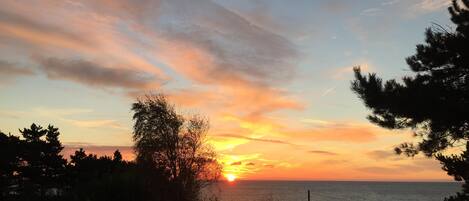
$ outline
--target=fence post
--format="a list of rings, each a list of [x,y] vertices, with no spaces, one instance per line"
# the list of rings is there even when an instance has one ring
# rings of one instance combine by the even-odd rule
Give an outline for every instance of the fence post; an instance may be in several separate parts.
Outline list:
[[[310,190],[308,190],[308,201],[312,201],[310,199]]]

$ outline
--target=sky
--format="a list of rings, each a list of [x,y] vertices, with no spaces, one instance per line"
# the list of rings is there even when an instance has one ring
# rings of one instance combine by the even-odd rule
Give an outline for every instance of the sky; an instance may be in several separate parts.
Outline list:
[[[364,72],[375,72],[386,79],[397,78],[410,73],[404,59],[414,53],[416,44],[423,42],[425,28],[439,24],[451,30],[446,0],[299,0],[291,1],[269,0],[139,0],[63,1],[47,0],[13,1],[6,0],[0,8],[0,130],[6,133],[18,134],[18,129],[37,123],[44,126],[51,124],[60,129],[60,138],[65,146],[64,155],[69,155],[80,146],[96,154],[110,154],[116,149],[121,150],[126,159],[132,160],[132,113],[129,106],[143,93],[164,93],[180,112],[187,115],[202,114],[210,120],[210,128],[207,139],[223,164],[225,174],[232,174],[241,179],[264,180],[377,180],[396,181],[451,180],[434,160],[419,156],[408,158],[393,154],[393,147],[403,142],[416,142],[410,130],[385,130],[370,123],[365,119],[369,112],[350,88],[353,66],[360,66]]]

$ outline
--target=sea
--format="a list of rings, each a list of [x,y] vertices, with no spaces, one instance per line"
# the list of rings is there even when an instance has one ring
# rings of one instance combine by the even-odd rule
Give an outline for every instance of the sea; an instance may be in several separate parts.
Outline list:
[[[308,189],[310,192],[310,200],[313,201],[442,201],[446,197],[455,194],[461,190],[461,183],[451,182],[375,182],[353,181],[237,181],[233,182],[221,182],[208,188],[208,192],[215,196],[221,201],[308,201]]]

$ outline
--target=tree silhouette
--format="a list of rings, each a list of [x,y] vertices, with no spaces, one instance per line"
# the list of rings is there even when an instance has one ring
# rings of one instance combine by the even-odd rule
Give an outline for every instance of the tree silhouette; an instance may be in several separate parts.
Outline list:
[[[58,129],[50,125],[45,129],[33,123],[29,128],[25,128],[20,131],[22,138],[10,135],[8,136],[0,132],[0,145],[2,152],[0,159],[1,173],[1,190],[3,198],[13,198],[23,200],[45,200],[52,197],[56,197],[61,193],[60,190],[64,184],[66,169],[66,160],[59,154],[63,148],[58,138],[59,134]]]
[[[177,113],[174,107],[168,103],[167,99],[162,95],[148,95],[131,105],[134,112],[133,118],[135,122],[134,127],[134,134],[135,148],[137,155],[137,163],[156,168],[156,171],[162,172],[168,178],[171,185],[176,196],[174,200],[196,200],[199,198],[200,190],[206,185],[218,179],[220,172],[220,165],[216,162],[215,154],[205,143],[205,135],[208,129],[208,121],[198,116],[187,118]]]
[[[69,185],[71,185],[68,193],[65,198],[68,200],[81,200],[98,201],[107,200],[111,201],[140,200],[158,200],[148,194],[144,185],[147,181],[139,174],[137,174],[136,167],[134,163],[123,161],[120,152],[116,150],[113,158],[106,156],[99,157],[93,154],[86,154],[85,150],[80,149],[70,156],[71,160],[68,172],[70,180]],[[154,185],[153,188],[159,187],[159,185]]]
[[[420,140],[417,144],[409,143],[403,143],[394,150],[399,154],[403,153],[409,156],[413,156],[421,152],[428,156],[435,156],[443,165],[445,170],[457,180],[465,180],[467,185],[469,162],[463,152],[461,156],[446,157],[442,155],[443,150],[456,146],[468,145],[469,133],[469,82],[469,0],[462,0],[462,5],[454,0],[449,10],[452,22],[456,25],[455,31],[449,31],[439,26],[427,29],[425,44],[417,45],[416,54],[405,60],[414,74],[402,78],[402,83],[393,79],[385,82],[375,74],[362,75],[360,68],[355,68],[355,79],[352,83],[351,88],[364,102],[367,107],[371,109],[372,114],[367,117],[372,122],[386,128],[393,129],[411,128]],[[464,192],[457,197],[449,198],[454,200],[467,198],[469,188],[466,184]],[[456,163],[458,168],[454,168]]]
[[[217,178],[220,166],[216,163],[214,154],[205,144],[203,136],[207,128],[207,122],[201,118],[194,117],[186,121],[182,116],[178,115],[181,125],[180,130],[174,133],[179,136],[170,136],[177,141],[150,141],[148,144],[159,148],[154,150],[152,157],[174,152],[174,158],[150,158],[153,162],[147,163],[122,160],[122,155],[117,149],[114,153],[113,157],[88,154],[81,148],[75,151],[68,162],[59,154],[63,148],[60,142],[58,129],[50,125],[46,128],[33,124],[28,128],[20,130],[21,137],[0,133],[0,196],[0,201],[21,200],[27,201],[31,200],[46,201],[58,200],[79,201],[130,201],[198,200],[200,189],[204,186]],[[151,154],[150,150],[144,149],[139,153]]]
[[[6,200],[11,192],[14,192],[19,189],[14,188],[18,182],[19,176],[14,172],[18,172],[18,168],[20,163],[20,153],[19,155],[20,147],[20,140],[18,137],[4,134],[5,133],[0,132],[0,149],[2,154],[0,154],[0,200]]]

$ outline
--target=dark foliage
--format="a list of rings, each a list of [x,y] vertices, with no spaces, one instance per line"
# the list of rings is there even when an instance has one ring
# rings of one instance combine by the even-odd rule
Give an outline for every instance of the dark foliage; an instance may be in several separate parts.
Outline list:
[[[8,136],[0,132],[0,142],[2,150],[0,166],[5,167],[5,169],[2,168],[2,198],[13,197],[20,200],[44,200],[45,197],[53,197],[61,193],[56,190],[63,186],[66,172],[66,161],[59,153],[63,148],[58,140],[59,130],[50,125],[45,129],[33,123],[30,128],[26,128],[20,131],[23,139],[10,135]]]
[[[0,200],[43,201],[65,200],[70,201],[178,201],[200,200],[202,188],[207,185],[217,180],[220,173],[220,166],[215,159],[215,154],[205,143],[204,136],[208,128],[208,122],[197,116],[187,119],[175,112],[174,108],[167,103],[164,96],[148,96],[143,100],[133,104],[135,127],[134,135],[137,158],[135,162],[124,161],[120,152],[115,150],[113,157],[88,154],[82,149],[77,150],[70,158],[69,163],[60,153],[63,148],[60,142],[58,129],[50,125],[46,128],[33,124],[28,128],[20,130],[21,137],[0,133]]]
[[[124,161],[120,152],[116,150],[113,157],[105,156],[98,157],[92,154],[86,154],[85,150],[80,149],[70,156],[70,161],[65,160],[60,153],[63,148],[58,138],[59,134],[57,127],[49,126],[45,129],[33,123],[30,128],[21,129],[22,138],[0,132],[0,147],[1,151],[0,158],[0,200],[13,201],[47,200],[88,201],[144,201],[177,200],[174,196],[180,193],[175,182],[170,182],[168,177],[154,167],[143,166],[133,162]]]
[[[17,173],[19,168],[20,160],[19,150],[20,141],[18,137],[4,134],[5,133],[0,132],[0,148],[1,152],[0,157],[0,198],[5,199],[10,193],[15,191],[17,187],[19,179]]]
[[[459,193],[455,196],[452,196],[445,200],[452,201],[456,201],[469,200],[469,183],[468,185],[469,177],[469,142],[466,146],[466,150],[460,155],[445,156],[441,154],[436,155],[436,158],[443,164],[443,168],[449,175],[453,176],[456,181],[467,181],[463,185],[463,192]]]
[[[463,180],[467,182],[469,165],[466,155],[446,157],[440,154],[448,148],[462,145],[469,140],[469,12],[469,0],[458,1],[454,0],[449,10],[452,22],[457,26],[453,32],[438,26],[427,29],[425,34],[426,38],[425,43],[417,45],[416,54],[406,60],[413,74],[405,77],[399,82],[393,79],[385,82],[375,74],[362,75],[359,68],[355,68],[355,79],[352,83],[352,89],[361,98],[372,113],[368,118],[372,122],[386,128],[393,129],[411,128],[420,140],[417,144],[403,143],[395,149],[398,154],[404,153],[409,156],[413,156],[421,152],[428,156],[435,156],[442,164],[447,172],[458,180]],[[455,200],[459,199],[467,200],[469,188],[466,184],[464,192],[449,200]]]
[[[96,155],[88,154],[82,149],[76,151],[74,155],[70,156],[71,160],[69,168],[70,179],[69,184],[71,185],[65,200],[74,200],[79,201],[83,200],[98,201],[145,201],[172,200],[167,189],[168,184],[165,179],[159,174],[154,174],[154,172],[139,167],[136,163],[123,161],[122,156],[118,150],[114,154],[113,158],[107,156],[97,157]]]

